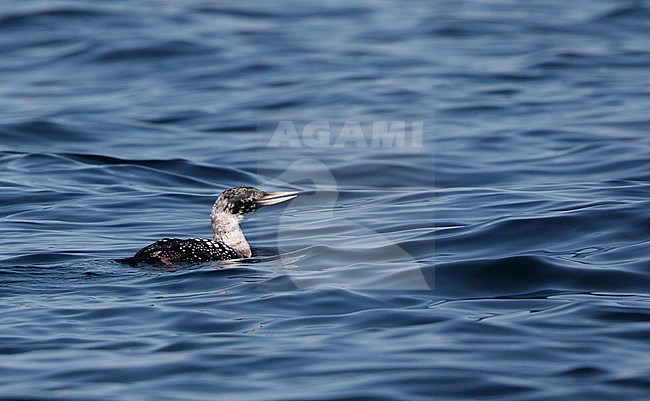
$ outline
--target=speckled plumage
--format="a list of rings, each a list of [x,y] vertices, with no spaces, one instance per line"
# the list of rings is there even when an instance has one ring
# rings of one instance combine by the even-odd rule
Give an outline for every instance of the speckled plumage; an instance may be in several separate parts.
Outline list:
[[[238,223],[246,216],[264,206],[280,203],[294,198],[298,194],[291,192],[272,192],[268,193],[252,187],[236,187],[224,191],[215,202],[211,214],[213,234],[213,239],[197,238],[184,239],[166,238],[157,241],[141,249],[131,258],[120,260],[133,266],[141,263],[169,265],[180,262],[196,263],[244,258],[252,255],[249,245]]]
[[[241,258],[243,256],[232,248],[223,243],[208,239],[202,238],[176,239],[178,238],[164,238],[153,243],[141,249],[131,258],[135,264],[139,263],[158,264],[171,264],[177,262],[189,262],[194,263]]]

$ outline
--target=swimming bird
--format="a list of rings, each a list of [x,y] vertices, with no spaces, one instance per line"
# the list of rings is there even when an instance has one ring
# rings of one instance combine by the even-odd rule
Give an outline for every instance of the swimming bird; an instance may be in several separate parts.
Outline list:
[[[240,227],[240,223],[245,216],[257,210],[261,207],[278,204],[292,199],[297,196],[298,192],[265,192],[253,187],[237,187],[224,190],[214,203],[210,214],[214,239],[198,238],[181,239],[173,238],[163,238],[139,250],[133,257],[119,260],[134,266],[141,263],[169,265],[180,262],[205,262],[244,258],[252,257],[251,249]]]

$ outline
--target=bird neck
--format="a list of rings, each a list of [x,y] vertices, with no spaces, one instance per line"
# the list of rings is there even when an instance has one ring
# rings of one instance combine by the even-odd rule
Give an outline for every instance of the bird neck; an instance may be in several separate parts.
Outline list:
[[[213,208],[211,215],[212,228],[213,232],[213,240],[224,243],[237,251],[244,257],[251,257],[252,253],[249,245],[239,225],[241,220],[240,218],[232,214],[222,211],[217,210]]]

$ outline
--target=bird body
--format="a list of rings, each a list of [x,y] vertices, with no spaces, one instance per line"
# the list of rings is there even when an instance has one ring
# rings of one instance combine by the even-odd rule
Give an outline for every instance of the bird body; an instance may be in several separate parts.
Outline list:
[[[290,200],[297,196],[297,192],[265,192],[252,187],[236,187],[224,191],[215,202],[210,215],[212,224],[213,239],[197,238],[182,239],[172,238],[164,238],[142,248],[131,258],[120,260],[133,266],[141,263],[170,265],[175,263],[184,262],[195,263],[245,258],[252,257],[252,252],[239,224],[245,216],[257,210],[261,207],[276,204]]]

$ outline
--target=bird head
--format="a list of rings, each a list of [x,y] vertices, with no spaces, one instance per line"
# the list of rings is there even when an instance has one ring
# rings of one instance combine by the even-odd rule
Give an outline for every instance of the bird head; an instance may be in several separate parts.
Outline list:
[[[298,192],[265,192],[253,187],[236,187],[224,190],[215,203],[214,207],[215,211],[228,213],[236,216],[240,219],[264,206],[274,205],[280,203],[293,199],[298,195]]]

